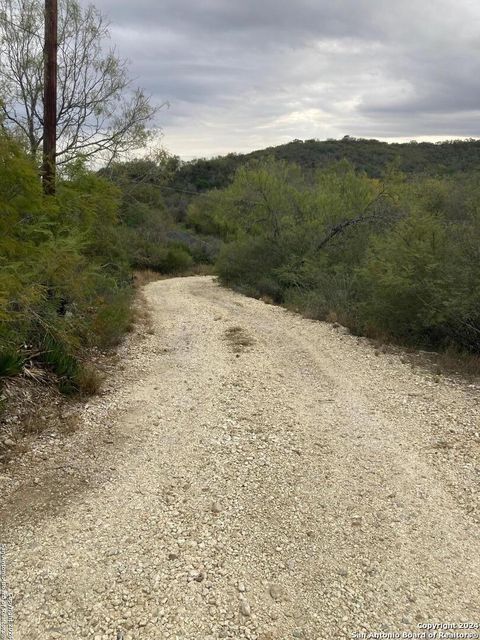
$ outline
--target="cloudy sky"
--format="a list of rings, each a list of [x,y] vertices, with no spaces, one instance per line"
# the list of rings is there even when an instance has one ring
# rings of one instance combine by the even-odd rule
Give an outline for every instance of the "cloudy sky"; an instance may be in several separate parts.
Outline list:
[[[170,107],[159,114],[159,123],[164,133],[163,143],[170,151],[185,158],[247,151],[299,139],[354,136],[396,140],[480,137],[480,3],[476,0],[94,0],[94,4],[110,18],[112,39],[120,55],[131,60],[131,73],[158,104],[168,100]]]

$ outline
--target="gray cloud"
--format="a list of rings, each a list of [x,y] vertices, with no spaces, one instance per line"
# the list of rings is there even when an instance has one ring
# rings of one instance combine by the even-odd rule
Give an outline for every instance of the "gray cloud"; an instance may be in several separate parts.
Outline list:
[[[372,0],[213,0],[96,0],[96,6],[110,17],[112,38],[122,56],[130,58],[132,74],[157,102],[170,101],[170,109],[162,111],[158,120],[164,131],[164,145],[173,152],[188,157],[236,151],[246,151],[299,138],[320,138],[353,135],[388,139],[479,136],[480,86],[476,79],[480,76],[480,6],[469,0],[404,0],[400,3]]]

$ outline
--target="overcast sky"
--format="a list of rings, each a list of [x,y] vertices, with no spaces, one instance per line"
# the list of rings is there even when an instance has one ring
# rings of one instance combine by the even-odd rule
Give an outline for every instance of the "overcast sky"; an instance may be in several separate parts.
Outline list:
[[[159,113],[159,125],[163,128],[165,148],[185,158],[252,150],[299,139],[354,136],[396,140],[480,137],[480,3],[476,0],[94,0],[94,4],[110,18],[112,39],[120,55],[131,60],[131,72],[158,104],[168,100],[170,108]]]

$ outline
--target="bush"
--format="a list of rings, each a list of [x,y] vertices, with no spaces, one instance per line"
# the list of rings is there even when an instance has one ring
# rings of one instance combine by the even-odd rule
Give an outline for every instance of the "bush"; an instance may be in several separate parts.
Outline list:
[[[285,304],[290,308],[302,313],[309,318],[320,320],[328,320],[332,318],[355,331],[358,327],[358,316],[355,296],[352,292],[356,284],[346,275],[332,274],[327,275],[311,289],[302,288],[288,289],[285,294]]]
[[[412,343],[446,347],[450,344],[455,344],[472,351],[480,352],[480,289],[473,284],[480,279],[480,268],[477,261],[471,261],[463,236],[450,225],[446,225],[438,215],[414,212],[396,226],[390,234],[373,239],[365,265],[361,270],[365,291],[365,298],[359,309],[366,325],[373,325],[390,334]],[[471,228],[470,241],[475,230]]]
[[[21,353],[4,351],[0,353],[0,377],[8,377],[16,375],[21,373],[24,364],[24,360],[20,354]]]
[[[165,273],[178,273],[187,269],[193,265],[194,261],[191,255],[185,248],[177,246],[166,248],[165,253],[165,258],[158,271]]]
[[[68,344],[59,337],[47,331],[39,342],[40,351],[37,356],[37,359],[50,369],[58,378],[60,390],[64,393],[68,394],[72,393],[78,389],[76,382],[81,370],[81,367],[77,358],[71,351]],[[37,338],[36,334],[32,334],[32,339]]]
[[[106,348],[114,346],[118,344],[125,333],[131,329],[133,321],[132,299],[133,295],[133,290],[130,288],[112,292],[109,294],[108,299],[99,301],[99,306],[97,311],[93,317],[89,328],[88,337],[91,344],[102,348]]]
[[[275,302],[281,302],[283,298],[282,288],[275,276],[275,268],[281,264],[280,257],[275,247],[264,238],[258,237],[249,238],[247,237],[224,246],[220,252],[217,262],[217,269],[221,282],[227,285],[233,286],[244,293],[257,297],[264,295],[270,296]]]
[[[191,209],[192,218],[198,226],[203,222],[222,228],[228,243],[219,254],[217,269],[222,282],[249,295],[267,297],[299,310],[314,318],[335,318],[357,332],[394,338],[415,345],[480,353],[480,265],[478,250],[480,243],[480,189],[477,175],[465,175],[452,179],[418,178],[407,183],[396,171],[390,171],[384,184],[357,173],[343,161],[305,180],[300,177],[296,168],[269,161],[263,164],[240,168],[230,187],[223,192],[216,192],[210,201]]]
[[[118,231],[119,192],[117,188],[77,164],[59,184],[56,197],[44,198],[35,166],[13,142],[0,135],[0,302],[0,377],[20,373],[25,358],[35,359],[56,374],[61,390],[69,394],[83,386],[81,379],[85,376],[79,357],[86,347],[93,345],[108,346],[117,342],[131,320],[129,306],[131,301],[129,268]]]

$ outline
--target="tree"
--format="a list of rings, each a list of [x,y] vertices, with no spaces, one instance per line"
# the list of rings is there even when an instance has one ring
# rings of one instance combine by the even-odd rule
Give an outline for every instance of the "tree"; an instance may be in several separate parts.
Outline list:
[[[61,165],[80,155],[87,159],[100,156],[101,160],[108,163],[113,159],[129,151],[144,146],[152,131],[150,127],[158,108],[150,106],[149,99],[141,89],[133,88],[128,75],[127,62],[118,57],[114,48],[107,49],[109,30],[105,17],[93,6],[82,8],[77,0],[59,0],[58,38],[57,163]],[[0,0],[0,107],[3,114],[1,126],[24,140],[33,158],[37,159],[43,139],[43,31],[44,9],[42,0]]]

